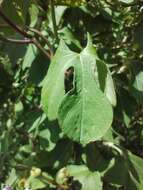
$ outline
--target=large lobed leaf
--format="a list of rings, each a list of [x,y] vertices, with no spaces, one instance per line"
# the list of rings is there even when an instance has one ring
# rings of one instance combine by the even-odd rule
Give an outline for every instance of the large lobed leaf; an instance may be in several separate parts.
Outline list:
[[[63,42],[60,45],[54,58],[52,62],[46,79],[44,85],[42,92],[42,101],[43,107],[48,116],[50,120],[58,118],[59,123],[64,133],[73,140],[78,142],[82,144],[86,144],[92,141],[100,139],[106,132],[111,125],[113,115],[112,111],[112,107],[104,93],[108,92],[107,91],[107,83],[109,86],[109,82],[107,80],[112,82],[111,75],[109,79],[109,72],[105,64],[98,59],[95,49],[89,39],[87,47],[79,54],[74,53],[67,48]],[[65,94],[64,85],[64,74],[66,70],[71,67],[74,67],[74,88],[70,90],[67,94]],[[114,90],[109,93],[115,94]]]

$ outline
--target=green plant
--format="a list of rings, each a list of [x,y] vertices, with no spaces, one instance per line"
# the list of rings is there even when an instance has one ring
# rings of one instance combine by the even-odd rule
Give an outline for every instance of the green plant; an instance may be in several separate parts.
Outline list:
[[[143,162],[143,91],[143,53],[142,34],[143,30],[142,9],[142,1],[132,0],[128,1],[118,0],[114,1],[106,0],[72,1],[54,0],[0,0],[0,111],[0,189],[10,188],[14,190],[35,189],[68,190],[142,190],[143,182],[143,174],[142,170]]]

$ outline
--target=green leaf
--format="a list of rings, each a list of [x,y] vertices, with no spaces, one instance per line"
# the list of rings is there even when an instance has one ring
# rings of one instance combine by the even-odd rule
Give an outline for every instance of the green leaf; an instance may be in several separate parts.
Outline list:
[[[32,190],[42,189],[46,187],[46,184],[41,180],[32,176],[28,179],[28,181]]]
[[[16,103],[14,108],[16,113],[17,114],[18,114],[22,113],[23,109],[23,105],[21,101],[20,101]]]
[[[18,178],[17,173],[16,175],[16,170],[13,168],[9,174],[9,175],[6,181],[6,185],[11,186],[15,183]]]
[[[34,27],[37,22],[38,18],[39,11],[38,7],[34,4],[31,4],[30,9],[29,7],[30,18],[31,24],[30,22],[30,27]]]
[[[68,162],[73,154],[73,143],[67,139],[63,139],[59,140],[56,144],[55,148],[48,152],[46,151],[42,151],[36,156],[36,160],[39,167],[48,167],[52,169],[52,168],[57,169],[58,169],[65,166]],[[41,161],[42,159],[42,163]]]
[[[113,106],[116,106],[116,96],[114,86],[113,80],[109,69],[105,63],[97,57],[95,70],[95,77],[97,82],[99,86],[106,96],[110,102]]]
[[[81,185],[81,190],[95,190],[95,186],[96,188],[96,190],[102,190],[102,183],[101,178],[99,172],[92,172],[84,165],[72,165],[67,167],[67,170],[70,176],[72,176],[75,182],[75,187],[77,184],[80,188]],[[77,179],[78,180],[80,184],[76,183]]]
[[[91,41],[89,40],[87,47],[79,54],[73,52],[68,49],[62,41],[51,64],[48,73],[47,78],[45,80],[42,92],[42,105],[50,120],[57,118],[57,111],[59,123],[64,133],[69,137],[75,141],[79,142],[82,144],[86,144],[92,141],[98,140],[103,137],[106,132],[111,125],[113,115],[111,106],[107,99],[101,90],[98,84],[100,82],[101,78],[95,76],[96,63],[97,57],[95,49],[93,46]],[[65,92],[64,87],[64,74],[66,70],[70,68],[70,67],[74,67],[74,88],[70,91],[64,96]],[[105,72],[99,67],[103,67],[103,63],[98,65],[98,70],[96,70],[100,75]],[[56,76],[56,81],[55,79],[53,76]],[[107,71],[106,67],[103,68]],[[101,72],[98,72],[99,68]],[[106,80],[105,76],[103,80]]]
[[[143,65],[141,63],[137,62],[138,63],[134,63],[132,67],[133,80],[131,86],[131,91],[133,95],[136,99],[139,104],[142,104],[143,102]]]
[[[38,129],[40,126],[44,121],[46,119],[45,114],[41,114],[40,112],[37,113],[33,112],[35,113],[30,112],[32,113],[28,113],[27,122],[26,123],[31,127],[28,129],[28,133],[32,132],[34,130]]]
[[[140,101],[138,102],[143,102],[143,96],[142,98],[143,92],[143,71],[141,71],[136,75],[135,80],[133,84],[134,90],[134,96],[138,98],[137,99]]]
[[[21,47],[21,45],[17,47],[17,44],[13,43],[6,43],[4,44],[3,45],[3,52],[5,52],[8,56],[12,65],[12,67],[16,65],[18,61],[18,59],[23,58],[24,54],[25,55],[26,50],[26,46],[24,43]],[[19,38],[20,37],[19,35],[15,35],[15,38]]]
[[[129,178],[127,180],[125,185],[127,190],[129,189],[134,190],[142,190],[143,184],[143,169],[142,171],[143,163],[143,159],[129,152],[127,152],[129,153],[124,156],[126,156],[126,160],[128,164],[129,172]]]
[[[125,184],[127,176],[128,176],[128,167],[127,169],[126,164],[123,159],[124,158],[118,157],[113,159],[112,159],[110,163],[108,171],[105,173],[104,178],[106,182],[107,180],[107,182],[115,185],[119,185],[121,186]],[[119,172],[120,171],[122,172]]]
[[[52,133],[49,128],[45,129],[40,131],[38,137],[39,135],[40,146],[41,144],[41,150],[42,148],[47,151],[51,151],[55,148],[56,144],[57,143],[59,139],[58,134],[59,131],[55,128],[55,125],[54,128],[54,132]],[[52,125],[51,127],[53,127]]]
[[[104,178],[104,180],[108,183],[119,186],[124,186],[124,189],[126,190],[130,189],[131,190],[140,190],[142,189],[143,179],[142,164],[143,166],[143,159],[139,158],[139,157],[134,155],[128,151],[127,151],[124,149],[120,149],[121,153],[121,155],[116,156],[112,159],[108,168],[105,173]],[[117,147],[120,148],[122,147]]]
[[[17,0],[13,0],[13,4],[15,4],[15,6],[18,10],[17,9],[18,14],[21,19],[23,23],[25,23],[28,12],[28,7],[30,6],[31,0],[19,0],[21,1]]]
[[[37,53],[37,49],[34,45],[30,44],[27,49],[26,54],[25,54],[22,67],[23,69],[31,67],[31,66],[33,62],[36,57]]]
[[[72,29],[67,28],[69,27],[63,27],[65,28],[61,28],[63,29],[59,31],[59,33],[62,39],[64,39],[64,40],[68,45],[68,46],[72,48],[76,48],[76,50],[81,50],[82,48],[79,41],[78,41],[71,30]]]
[[[40,53],[40,55],[39,53],[33,61],[31,66],[29,72],[29,81],[37,85],[38,86],[42,86],[42,83],[45,76],[47,72],[49,64],[49,59],[44,55]],[[29,62],[30,61],[32,61],[32,57],[31,56],[31,60],[29,58]],[[34,54],[33,57],[34,58]]]
[[[91,143],[87,145],[85,149],[86,155],[86,164],[91,171],[96,171],[100,172],[101,176],[102,174],[103,173],[104,173],[108,167],[108,165],[110,161],[108,158],[108,155],[106,158],[102,153],[96,144],[97,143]]]

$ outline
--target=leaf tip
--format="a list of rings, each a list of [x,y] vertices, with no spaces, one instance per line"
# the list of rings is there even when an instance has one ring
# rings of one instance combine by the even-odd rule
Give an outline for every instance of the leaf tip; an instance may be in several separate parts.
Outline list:
[[[92,40],[92,38],[89,32],[87,32],[87,47],[90,46],[92,46],[93,45]]]

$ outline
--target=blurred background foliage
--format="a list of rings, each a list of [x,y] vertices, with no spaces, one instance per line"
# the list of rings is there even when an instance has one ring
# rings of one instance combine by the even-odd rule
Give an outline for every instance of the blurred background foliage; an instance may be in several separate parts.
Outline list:
[[[41,189],[70,189],[95,190],[95,186],[91,186],[92,181],[97,186],[97,190],[142,190],[143,180],[143,173],[141,169],[143,166],[143,34],[143,1],[139,0],[91,0],[87,1],[79,0],[76,1],[60,0],[55,1],[55,7],[56,23],[58,30],[58,38],[63,39],[72,50],[79,52],[85,47],[87,31],[91,34],[99,56],[110,68],[114,81],[117,97],[117,105],[114,109],[114,121],[112,127],[109,132],[101,142],[93,143],[83,147],[76,143],[72,142],[62,134],[57,123],[49,122],[42,110],[40,101],[41,97],[41,88],[51,60],[54,53],[58,45],[57,37],[53,25],[53,17],[49,0],[1,0],[0,3],[0,187],[2,188],[6,185],[17,190],[21,190],[31,188],[32,190]],[[18,32],[17,26],[22,32]]]

